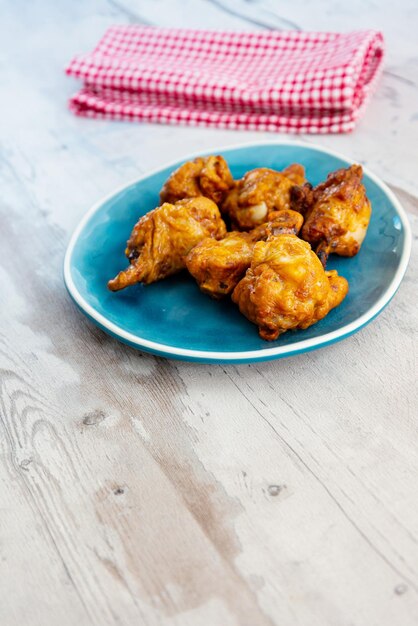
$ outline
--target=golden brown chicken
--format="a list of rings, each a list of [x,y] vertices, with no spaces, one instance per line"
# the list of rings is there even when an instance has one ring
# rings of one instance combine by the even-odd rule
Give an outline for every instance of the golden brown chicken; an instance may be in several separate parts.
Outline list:
[[[208,157],[199,157],[191,161],[185,163],[172,173],[161,189],[160,196],[161,203],[166,202],[174,203],[184,198],[189,198],[203,196],[210,198],[217,204],[221,204],[230,189],[235,185],[230,171],[225,159],[221,156],[210,156]]]
[[[290,195],[290,206],[292,210],[299,212],[305,217],[313,205],[314,199],[314,189],[311,183],[307,182],[300,186],[295,185],[291,190]]]
[[[214,298],[218,299],[231,293],[250,265],[254,247],[257,241],[266,239],[270,236],[285,233],[297,234],[302,227],[303,219],[299,213],[287,210],[270,213],[269,217],[270,221],[248,232],[236,232],[227,233],[226,237],[218,241],[210,238],[205,239],[192,249],[186,258],[186,266],[191,275],[195,278],[201,290]]]
[[[266,220],[268,213],[274,210],[290,209],[290,191],[296,185],[301,185],[305,179],[303,166],[296,164],[292,164],[282,172],[280,172],[267,168],[258,168],[247,172],[241,180],[237,181],[235,186],[230,192],[221,206],[221,211],[228,215],[235,230],[247,231],[262,223]]]
[[[233,301],[238,305],[241,312],[251,321],[259,326],[259,334],[264,340],[275,340],[281,334],[291,329],[304,329],[315,323],[327,315],[330,310],[341,303],[348,291],[348,282],[334,271],[325,272],[319,260],[308,243],[291,234],[285,234],[271,237],[265,242],[259,242],[255,245],[251,265],[245,276],[237,285],[232,295]]]
[[[371,214],[371,205],[366,195],[365,187],[362,183],[362,168],[359,164],[330,173],[325,181],[313,189],[308,185],[293,190],[291,206],[305,214],[306,219],[302,231],[302,238],[311,243],[325,268],[329,253],[351,257],[357,254],[366,234]]]
[[[294,164],[291,164],[284,169],[280,172],[289,179],[296,185],[302,185],[306,181],[305,170],[304,166],[295,162]]]
[[[255,243],[249,233],[229,232],[223,240],[205,239],[190,251],[186,259],[186,266],[191,275],[195,278],[201,290],[214,298],[218,299],[230,293],[241,279],[245,273],[251,262],[252,254]]]
[[[116,291],[139,282],[147,284],[157,281],[177,272],[185,267],[185,257],[193,247],[206,237],[221,238],[226,234],[226,227],[220,215],[217,205],[210,199],[203,197],[198,197],[179,201],[174,204],[166,203],[143,216],[134,227],[125,252],[130,264],[126,270],[122,271],[113,279],[108,282],[109,289]]]

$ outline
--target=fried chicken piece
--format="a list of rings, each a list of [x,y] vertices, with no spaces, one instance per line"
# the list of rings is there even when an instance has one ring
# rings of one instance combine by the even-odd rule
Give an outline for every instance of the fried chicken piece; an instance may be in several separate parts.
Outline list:
[[[281,334],[291,329],[305,329],[326,316],[330,310],[340,304],[348,292],[348,284],[345,278],[338,276],[336,271],[325,272],[319,260],[308,243],[291,234],[285,234],[271,237],[265,242],[259,242],[255,245],[251,265],[243,279],[236,285],[231,299],[238,305],[241,312],[251,321],[259,326],[259,335],[266,340],[275,340]]]
[[[205,239],[192,249],[186,258],[186,266],[191,275],[195,278],[201,290],[214,298],[220,298],[230,294],[241,279],[250,265],[254,247],[257,241],[264,240],[270,236],[285,233],[298,234],[303,224],[303,219],[301,214],[288,210],[269,213],[269,222],[261,225],[249,232],[236,232],[227,233],[226,237],[218,241],[209,238]]]
[[[313,205],[314,201],[314,190],[312,184],[307,182],[300,186],[295,186],[291,189],[290,196],[290,205],[291,209],[300,213],[304,216],[310,211]]]
[[[305,169],[303,165],[295,163],[290,165],[283,170],[282,169],[282,174],[292,181],[296,185],[303,185],[306,180],[305,173]]]
[[[226,228],[215,203],[210,199],[203,197],[180,200],[174,204],[166,203],[141,217],[135,226],[127,243],[127,247],[125,252],[130,264],[126,270],[122,271],[113,279],[108,282],[109,290],[116,291],[139,282],[147,284],[160,280],[185,268],[185,258],[189,251],[201,241],[206,238],[222,238],[226,233]]]
[[[230,293],[241,279],[250,265],[254,246],[256,242],[252,240],[250,233],[230,232],[221,240],[205,239],[190,251],[186,259],[186,266],[191,275],[195,278],[202,292],[206,293],[214,298],[219,299]]]
[[[290,209],[290,193],[295,184],[301,184],[305,181],[303,165],[293,164],[281,172],[266,168],[258,168],[247,172],[241,180],[237,181],[235,186],[230,192],[221,206],[221,211],[228,215],[234,230],[240,230],[247,231],[264,222],[269,212],[276,210]]]
[[[362,167],[355,164],[346,169],[340,169],[329,174],[325,181],[313,189],[306,185],[301,188],[294,189],[292,193],[292,208],[301,210],[307,216],[302,231],[302,238],[311,243],[324,266],[330,253],[351,257],[358,253],[366,234],[371,214],[371,205],[366,195],[365,187],[362,183]]]
[[[235,185],[230,171],[225,159],[221,156],[210,156],[208,157],[199,157],[189,162],[185,163],[172,173],[161,189],[160,196],[161,203],[166,202],[174,203],[182,199],[202,196],[210,198],[217,204],[222,203],[230,189]]]
[[[267,219],[268,221],[255,228],[251,231],[249,231],[254,241],[265,240],[267,237],[282,234],[293,234],[298,235],[303,225],[303,216],[298,212],[288,209],[282,209],[284,210],[273,211],[268,214]]]

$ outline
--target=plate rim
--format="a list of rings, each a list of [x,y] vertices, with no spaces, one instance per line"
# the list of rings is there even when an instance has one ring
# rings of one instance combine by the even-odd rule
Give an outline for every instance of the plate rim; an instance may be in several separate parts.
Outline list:
[[[268,145],[299,147],[311,149],[339,158],[349,164],[353,161],[337,151],[314,144],[301,141],[279,140],[263,140],[228,145],[220,148],[200,150],[192,152],[163,164],[122,185],[96,202],[83,216],[70,237],[64,257],[64,281],[69,294],[81,310],[94,322],[114,337],[136,348],[173,358],[212,362],[247,362],[285,357],[320,348],[348,337],[363,327],[380,313],[396,293],[406,271],[411,253],[412,235],[408,218],[405,210],[396,196],[386,184],[375,174],[363,165],[363,171],[385,194],[393,204],[403,226],[405,237],[399,265],[391,281],[376,303],[358,318],[336,330],[308,339],[298,341],[293,344],[255,350],[219,352],[182,348],[149,340],[127,331],[109,320],[84,299],[78,290],[72,277],[71,266],[72,255],[80,234],[92,216],[109,200],[121,192],[166,168],[176,165],[183,160],[189,160],[207,153],[222,153],[222,151]]]

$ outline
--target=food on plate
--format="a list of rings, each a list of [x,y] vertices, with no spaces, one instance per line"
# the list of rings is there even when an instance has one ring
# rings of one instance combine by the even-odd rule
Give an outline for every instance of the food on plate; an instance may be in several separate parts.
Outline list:
[[[193,247],[205,238],[220,238],[226,235],[226,228],[217,206],[211,199],[200,197],[178,200],[175,204],[165,203],[141,217],[135,226],[128,241],[125,253],[130,263],[129,267],[121,272],[113,279],[108,282],[109,290],[116,291],[139,282],[147,284],[157,281],[177,272],[185,267],[185,257]]]
[[[284,175],[296,185],[302,185],[306,180],[305,173],[305,169],[303,165],[297,163],[293,163],[288,166],[280,172]]]
[[[149,284],[186,268],[202,291],[217,300],[230,295],[242,314],[259,327],[259,335],[266,340],[274,340],[288,330],[305,329],[322,319],[343,301],[348,291],[348,282],[334,270],[324,271],[330,253],[349,257],[357,254],[366,234],[372,210],[362,181],[363,169],[357,164],[330,173],[325,181],[314,187],[307,181],[303,165],[295,163],[280,171],[262,167],[249,171],[239,180],[234,181],[226,160],[221,156],[200,157],[185,163],[171,174],[161,190],[161,205],[143,216],[134,227],[125,251],[130,266],[108,282],[109,290],[116,291],[139,282]],[[228,232],[223,216],[233,230]]]
[[[222,203],[230,189],[235,185],[230,171],[225,159],[221,156],[210,156],[208,157],[199,157],[191,161],[185,163],[172,173],[161,189],[160,196],[161,203],[165,202],[174,203],[185,198],[189,198],[203,196],[209,198],[218,204]]]
[[[258,237],[258,241],[274,235],[283,234],[298,234],[302,228],[303,222],[303,218],[301,214],[295,211],[289,209],[270,212],[267,217],[268,221],[249,232]]]
[[[217,299],[230,294],[250,265],[255,242],[250,233],[236,232],[228,232],[226,237],[218,241],[206,238],[190,251],[186,259],[186,268],[195,279],[203,292]]]
[[[246,173],[242,179],[236,182],[235,187],[229,192],[220,209],[228,215],[234,230],[247,231],[266,221],[268,213],[274,210],[290,209],[290,196],[292,188],[296,185],[302,185],[305,180],[304,166],[297,164],[293,164],[281,172],[266,168],[257,168]]]
[[[271,236],[287,233],[297,234],[302,227],[303,219],[299,213],[288,210],[269,213],[269,221],[248,232],[230,232],[221,240],[206,238],[191,250],[186,258],[186,267],[190,273],[196,280],[201,290],[214,298],[221,298],[231,293],[250,265],[254,247],[257,241],[265,239]]]
[[[238,306],[242,314],[259,327],[259,335],[266,340],[275,340],[280,335],[290,329],[305,329],[325,317],[331,309],[339,305],[348,292],[348,284],[345,278],[339,276],[335,271],[325,272],[320,261],[308,243],[291,234],[273,236],[265,242],[256,242],[250,267],[233,291],[232,299]]]
[[[351,257],[357,254],[365,237],[371,214],[371,205],[362,182],[363,171],[361,166],[355,164],[350,167],[330,173],[325,181],[314,188],[308,185],[297,188],[292,191],[291,207],[301,211],[305,216],[305,222],[300,236],[312,245],[325,267],[329,253],[334,253],[338,255]]]

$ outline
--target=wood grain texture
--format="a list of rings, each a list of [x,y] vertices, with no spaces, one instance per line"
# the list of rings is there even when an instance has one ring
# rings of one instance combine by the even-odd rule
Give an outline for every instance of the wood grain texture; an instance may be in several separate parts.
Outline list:
[[[382,10],[377,17],[372,3],[330,4],[322,16],[301,0],[279,8],[276,2],[86,0],[82,3],[54,3],[41,0],[37,3],[3,2],[1,24],[4,61],[2,65],[3,105],[0,173],[0,626],[138,626],[394,626],[414,626],[418,623],[417,388],[418,217],[411,215],[414,237],[411,265],[396,297],[375,322],[351,338],[323,350],[271,363],[234,366],[213,366],[167,361],[134,351],[103,334],[78,313],[65,292],[60,269],[70,233],[85,210],[102,195],[152,167],[188,152],[272,135],[77,120],[66,111],[66,99],[77,85],[64,77],[61,69],[74,52],[90,49],[109,24],[133,22],[231,28],[342,28],[354,28],[360,5],[364,27],[376,18],[393,44],[381,89],[359,129],[350,136],[321,138],[322,143],[353,156],[387,180],[410,212],[418,211],[415,155],[417,136],[413,43],[413,2],[397,15],[396,23]]]

